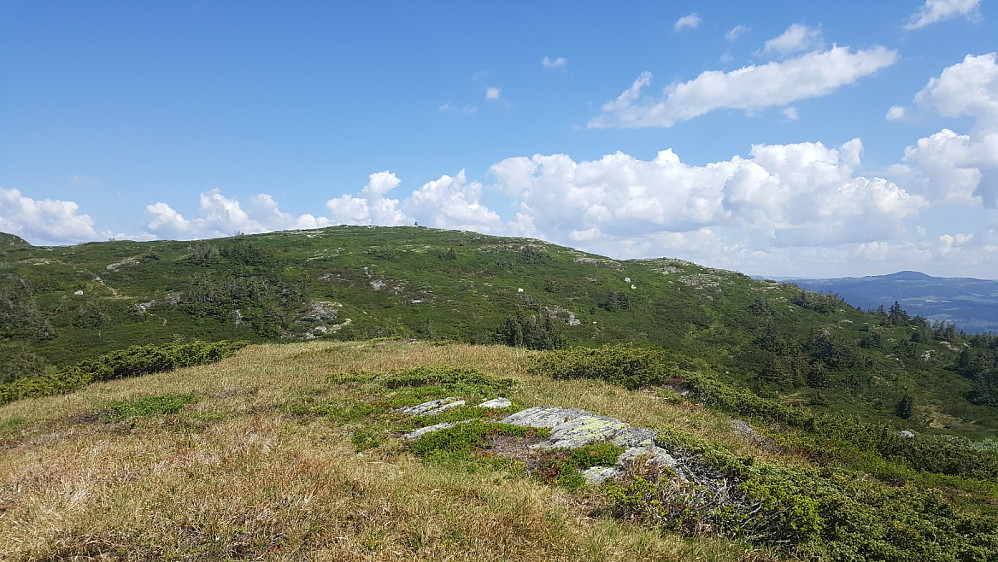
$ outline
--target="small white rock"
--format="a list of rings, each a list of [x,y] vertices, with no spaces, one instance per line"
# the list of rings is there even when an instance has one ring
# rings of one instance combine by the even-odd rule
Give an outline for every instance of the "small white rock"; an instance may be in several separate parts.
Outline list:
[[[479,403],[479,407],[486,408],[493,408],[500,409],[509,407],[513,404],[511,401],[503,397],[499,397],[491,400],[486,401],[480,404]]]
[[[465,400],[459,400],[454,397],[449,397],[441,399],[433,400],[416,405],[399,409],[402,413],[419,416],[435,414],[447,409],[465,404]]]
[[[454,423],[445,422],[417,429],[403,436],[407,440],[412,440],[417,439],[423,435],[432,432],[453,427]]]
[[[465,405],[467,403],[463,400],[456,400],[458,401],[450,402],[446,403],[424,413],[423,415],[429,416],[438,414],[446,410],[457,407]]]
[[[586,480],[587,484],[594,485],[602,484],[611,480],[615,480],[624,476],[625,470],[618,466],[607,467],[599,466],[594,466],[583,471],[583,475]]]

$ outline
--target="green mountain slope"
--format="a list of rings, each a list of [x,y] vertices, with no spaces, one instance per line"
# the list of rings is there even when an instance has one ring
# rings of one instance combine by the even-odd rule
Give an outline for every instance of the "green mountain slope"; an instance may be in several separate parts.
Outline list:
[[[937,330],[899,310],[879,316],[849,306],[838,298],[671,259],[617,261],[537,241],[413,227],[337,227],[311,231],[285,232],[194,242],[105,242],[66,247],[3,246],[0,253],[0,358],[7,366],[7,379],[60,368],[126,346],[184,339],[271,341],[346,340],[392,337],[486,343],[501,341],[539,347],[624,343],[662,347],[673,354],[681,368],[703,371],[785,403],[885,420],[916,431],[953,433],[979,438],[996,436],[998,413],[992,404],[996,385],[989,340],[969,340],[951,331]],[[970,348],[983,352],[977,364],[965,360]]]
[[[30,248],[31,246],[27,241],[15,235],[0,232],[0,252],[19,249]]]

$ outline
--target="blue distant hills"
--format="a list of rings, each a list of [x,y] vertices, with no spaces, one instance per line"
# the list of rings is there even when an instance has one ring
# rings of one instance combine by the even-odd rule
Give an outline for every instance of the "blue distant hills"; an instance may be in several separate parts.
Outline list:
[[[801,288],[820,293],[834,292],[854,306],[866,309],[875,309],[882,305],[888,309],[896,300],[909,314],[923,316],[931,322],[953,322],[958,329],[968,333],[998,333],[998,281],[972,278],[949,278],[935,277],[913,271],[903,271],[896,273],[876,276],[817,279],[786,278],[777,280],[796,283]]]

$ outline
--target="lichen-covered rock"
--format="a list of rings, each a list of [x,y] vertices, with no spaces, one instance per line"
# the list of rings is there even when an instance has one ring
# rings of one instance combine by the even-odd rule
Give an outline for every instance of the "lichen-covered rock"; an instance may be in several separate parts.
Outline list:
[[[448,409],[465,405],[466,402],[455,397],[448,397],[422,403],[417,405],[399,409],[400,413],[419,416],[426,416],[438,414]]]
[[[534,428],[549,428],[549,433],[545,439],[522,445],[523,453],[530,449],[575,449],[596,443],[609,442],[625,448],[613,466],[595,466],[582,471],[587,483],[596,485],[625,477],[631,468],[641,474],[664,473],[670,478],[674,477],[685,482],[695,479],[694,471],[681,460],[655,444],[656,433],[646,428],[633,427],[619,419],[598,415],[582,409],[540,406],[526,409],[501,419],[501,423]],[[448,397],[401,409],[403,413],[422,416],[435,414],[449,408],[464,404],[464,400]],[[430,432],[455,427],[455,423],[441,423],[418,429],[403,436],[408,440],[414,440]],[[508,407],[513,404],[503,397],[481,403],[479,407],[492,408]],[[468,423],[470,419],[457,423]]]
[[[588,444],[609,441],[619,446],[629,447],[654,445],[655,432],[642,428],[635,428],[618,419],[599,415],[577,408],[565,408],[540,406],[526,409],[511,415],[501,421],[508,424],[538,428],[545,427],[551,429],[547,440],[533,446],[537,448],[578,448]]]
[[[599,466],[591,467],[582,472],[582,473],[588,484],[597,485],[621,478],[625,475],[625,471],[623,467],[616,465],[611,467]]]
[[[778,453],[783,451],[781,447],[771,438],[761,434],[754,429],[745,422],[737,419],[734,419],[729,422],[731,426],[737,432],[750,440],[765,451]]]
[[[423,435],[429,433],[436,431],[450,428],[455,426],[455,423],[445,422],[417,429],[407,434],[403,435],[404,439],[409,440],[413,440],[417,439]]]
[[[618,458],[617,463],[621,466],[631,466],[638,462],[642,462],[645,467],[666,467],[675,473],[676,477],[685,482],[689,480],[687,471],[685,465],[671,455],[664,449],[655,445],[650,446],[632,447],[627,449]]]
[[[307,304],[307,309],[301,313],[296,322],[311,324],[316,324],[329,323],[335,321],[342,306],[340,303],[321,301],[312,301]]]
[[[614,466],[594,466],[582,472],[588,484],[597,485],[613,480],[623,478],[631,468],[636,468],[638,473],[646,474],[657,469],[661,473],[661,467],[667,468],[675,477],[687,483],[690,479],[684,464],[669,454],[666,450],[654,445],[649,446],[631,447],[624,451],[618,458]]]
[[[656,434],[649,429],[633,427],[619,419],[599,415],[578,408],[534,407],[513,414],[502,420],[503,423],[529,427],[550,427],[550,434],[546,440],[531,446],[535,448],[565,448],[574,449],[587,445],[607,441],[627,448],[618,458],[615,465],[608,467],[603,466],[591,467],[582,473],[589,484],[599,484],[623,477],[631,466],[640,461],[642,465],[639,469],[653,469],[657,467],[666,467],[682,480],[687,482],[688,476],[683,464],[663,449],[654,444]]]
[[[512,402],[507,399],[502,397],[498,397],[481,403],[478,407],[487,408],[500,409],[507,408],[512,406]]]

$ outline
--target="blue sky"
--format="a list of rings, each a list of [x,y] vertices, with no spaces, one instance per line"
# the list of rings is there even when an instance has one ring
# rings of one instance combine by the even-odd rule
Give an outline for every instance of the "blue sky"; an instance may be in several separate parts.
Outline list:
[[[189,239],[339,224],[414,224],[534,237],[619,258],[669,256],[753,274],[777,276],[868,275],[912,268],[938,275],[998,278],[998,10],[987,0],[807,3],[651,2],[644,3],[570,2],[355,2],[67,2],[6,0],[0,4],[0,231],[15,233],[38,245],[110,239]]]

